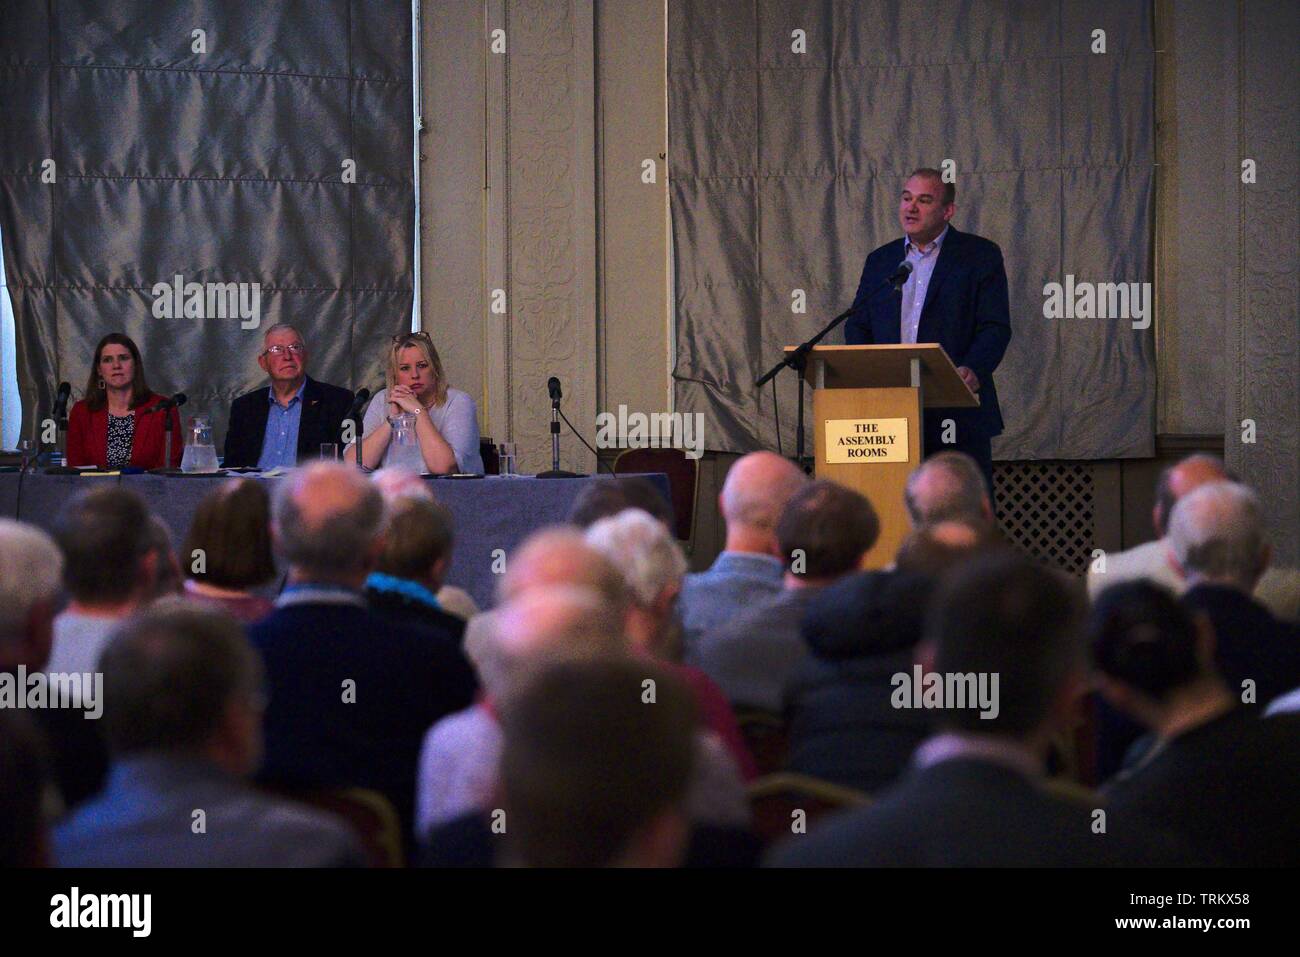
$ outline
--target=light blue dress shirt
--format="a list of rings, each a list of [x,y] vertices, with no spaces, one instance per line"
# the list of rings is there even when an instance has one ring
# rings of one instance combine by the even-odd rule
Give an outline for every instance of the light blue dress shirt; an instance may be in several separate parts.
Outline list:
[[[946,224],[943,230],[923,253],[909,239],[905,239],[905,260],[912,264],[913,269],[903,286],[900,319],[900,342],[904,344],[916,344],[919,324],[934,268],[939,256],[940,248],[949,228]]]
[[[280,466],[291,469],[297,465],[297,446],[302,407],[302,398],[306,379],[285,408],[276,401],[271,386],[267,389],[269,408],[262,448],[257,465],[261,469],[265,470]]]

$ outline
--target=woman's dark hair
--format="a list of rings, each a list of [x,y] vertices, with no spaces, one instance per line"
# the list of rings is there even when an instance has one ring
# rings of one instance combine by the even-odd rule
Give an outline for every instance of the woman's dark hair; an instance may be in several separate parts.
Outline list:
[[[235,479],[213,490],[201,501],[193,517],[180,560],[187,578],[225,588],[244,590],[271,581],[275,574],[270,527],[270,509],[268,493],[259,481],[247,479]]]
[[[84,394],[87,407],[92,411],[99,411],[105,408],[107,403],[106,389],[100,384],[101,378],[99,367],[104,348],[111,344],[121,345],[127,348],[133,359],[132,393],[129,408],[135,409],[144,403],[152,394],[146,380],[140,351],[132,339],[123,333],[114,332],[106,335],[101,339],[96,347]]]

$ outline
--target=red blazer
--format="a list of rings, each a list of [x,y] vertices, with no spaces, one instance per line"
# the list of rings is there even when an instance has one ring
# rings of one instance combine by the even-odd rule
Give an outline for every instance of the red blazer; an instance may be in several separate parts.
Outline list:
[[[184,441],[178,409],[174,408],[165,413],[142,414],[166,397],[152,393],[135,411],[135,426],[129,466],[147,469],[163,467],[164,447],[164,415],[170,415],[173,424],[171,468],[180,467]],[[75,404],[69,414],[66,457],[68,466],[106,466],[108,417],[107,408],[92,413],[82,399]]]

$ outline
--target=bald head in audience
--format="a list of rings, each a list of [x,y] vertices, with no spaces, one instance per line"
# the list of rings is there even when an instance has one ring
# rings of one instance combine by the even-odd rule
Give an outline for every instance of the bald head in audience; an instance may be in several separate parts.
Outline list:
[[[1266,540],[1259,502],[1254,492],[1245,486],[1234,482],[1219,481],[1202,485],[1178,500],[1170,518],[1167,541],[1175,566],[1191,586],[1202,583],[1231,587],[1249,595],[1267,568],[1271,557],[1271,549]]]
[[[1222,460],[1212,455],[1199,453],[1190,456],[1163,470],[1158,480],[1152,519],[1157,535],[1162,538],[1166,535],[1174,507],[1179,500],[1201,486],[1209,483],[1226,481],[1230,476]]]
[[[780,557],[776,537],[776,527],[779,517],[792,496],[808,482],[807,476],[788,460],[771,452],[763,451],[748,454],[740,458],[728,472],[719,496],[719,507],[726,524],[725,551],[758,553]]]
[[[277,487],[273,507],[272,528],[276,549],[290,566],[290,580],[294,582],[320,582],[360,589],[370,571],[375,567],[382,549],[383,500],[380,493],[366,476],[354,468],[339,463],[318,462],[299,469]]]
[[[994,514],[982,473],[974,459],[961,452],[943,451],[925,460],[910,476],[905,487],[905,502],[913,528],[918,528],[946,521],[962,522],[975,527],[992,527]]]

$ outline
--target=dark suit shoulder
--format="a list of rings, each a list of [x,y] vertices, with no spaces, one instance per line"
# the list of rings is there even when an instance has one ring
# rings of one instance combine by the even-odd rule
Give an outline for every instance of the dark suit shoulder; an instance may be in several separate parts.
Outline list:
[[[949,236],[945,238],[945,245],[950,241],[954,240],[961,249],[963,256],[973,259],[984,260],[994,260],[1002,258],[1002,252],[1000,247],[996,242],[973,233],[959,231],[950,228]]]

